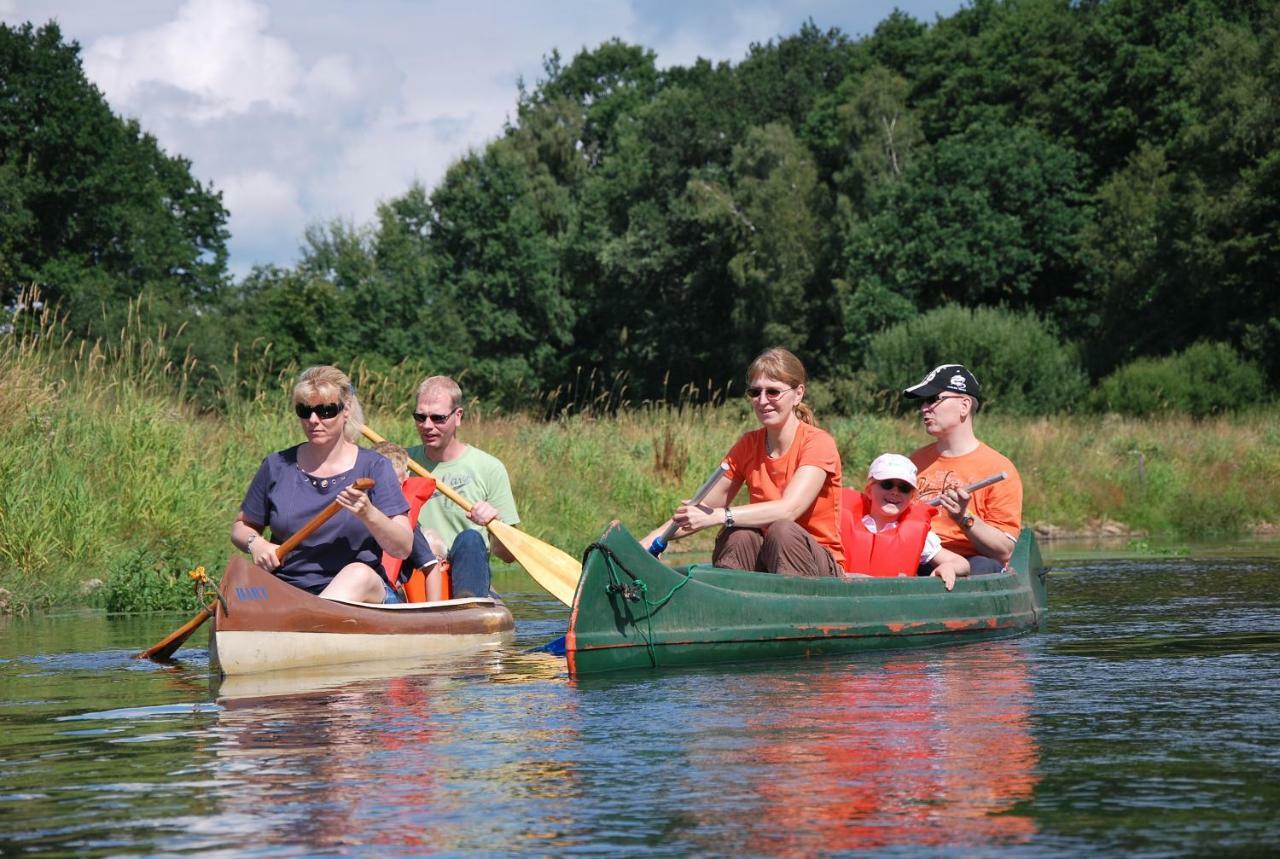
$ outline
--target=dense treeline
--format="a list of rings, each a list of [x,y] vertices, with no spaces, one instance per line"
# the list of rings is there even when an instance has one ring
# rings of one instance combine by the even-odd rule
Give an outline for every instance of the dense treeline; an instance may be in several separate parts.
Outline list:
[[[1122,0],[980,0],[930,25],[896,12],[862,40],[806,23],[795,35],[755,46],[741,62],[657,69],[652,51],[613,40],[565,61],[552,52],[536,85],[522,90],[502,136],[454,164],[436,189],[415,186],[383,204],[371,224],[328,223],[310,229],[295,268],[261,267],[239,284],[225,284],[221,203],[132,124],[106,116],[100,96],[84,81],[72,96],[37,100],[111,128],[112,151],[56,168],[96,178],[127,154],[136,165],[125,208],[165,203],[173,221],[150,232],[141,224],[110,247],[146,251],[136,271],[43,226],[32,187],[58,178],[30,168],[41,137],[12,114],[24,96],[13,70],[56,61],[68,81],[79,64],[54,27],[3,32],[6,98],[0,109],[0,193],[5,221],[0,272],[6,284],[38,281],[78,312],[93,302],[150,288],[171,307],[196,307],[188,332],[206,364],[226,364],[235,345],[266,369],[322,360],[387,368],[403,363],[466,375],[472,390],[508,406],[557,389],[564,404],[584,372],[624,385],[630,399],[672,396],[686,385],[722,390],[764,344],[783,343],[805,357],[832,408],[860,408],[916,376],[935,354],[1001,370],[983,378],[1009,408],[1029,412],[1078,407],[1128,408],[1155,384],[1154,405],[1208,413],[1263,393],[1280,369],[1280,5],[1272,2]],[[1174,390],[1209,356],[1204,382],[1219,398]],[[76,204],[100,221],[107,192]]]
[[[221,299],[226,282],[226,213],[219,194],[193,178],[188,160],[166,154],[136,121],[116,117],[98,91],[84,77],[77,44],[65,44],[55,23],[37,29],[28,24],[16,29],[0,26],[0,304],[11,307],[27,286],[38,285],[45,299],[57,302],[79,334],[115,336],[129,301],[143,296],[162,320],[178,322]]]

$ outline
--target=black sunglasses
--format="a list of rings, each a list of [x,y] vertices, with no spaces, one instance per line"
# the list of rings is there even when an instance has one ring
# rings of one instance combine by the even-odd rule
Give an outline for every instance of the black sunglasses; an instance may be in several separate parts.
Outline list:
[[[429,414],[418,412],[413,413],[414,420],[420,423],[425,423],[429,421],[436,425],[441,425],[447,422],[457,410],[456,408],[445,414]]]
[[[941,394],[935,394],[930,396],[921,398],[922,404],[929,407],[935,406],[939,401],[950,399],[958,399],[963,398],[963,395],[944,396]]]
[[[761,393],[765,394],[766,398],[771,401],[775,400],[787,391],[795,390],[792,388],[757,387],[753,386],[745,388],[745,394],[747,398],[753,400],[758,398]]]
[[[885,491],[891,491],[896,490],[904,494],[910,494],[916,489],[905,481],[895,480],[879,480],[880,487]]]
[[[297,416],[301,419],[305,420],[309,418],[313,412],[322,419],[331,419],[337,416],[343,409],[342,403],[325,403],[313,405],[309,405],[305,403],[297,403],[294,410]]]

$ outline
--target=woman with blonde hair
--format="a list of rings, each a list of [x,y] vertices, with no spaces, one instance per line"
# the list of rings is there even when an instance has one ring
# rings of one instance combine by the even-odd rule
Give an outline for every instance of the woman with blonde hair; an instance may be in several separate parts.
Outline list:
[[[833,437],[815,425],[813,412],[803,401],[807,377],[803,365],[789,350],[774,346],[761,353],[748,368],[746,393],[761,427],[743,434],[723,459],[727,469],[697,506],[684,502],[667,521],[642,540],[646,548],[670,525],[677,525],[674,540],[711,527],[720,527],[712,559],[716,566],[802,576],[840,576],[843,559],[839,529],[841,462]],[[748,504],[730,506],[744,482],[748,490]]]
[[[251,555],[254,563],[285,581],[322,597],[372,603],[398,600],[387,584],[381,561],[383,552],[402,560],[409,555],[413,541],[406,513],[409,508],[389,460],[353,443],[363,417],[350,379],[336,367],[321,365],[302,371],[292,391],[293,408],[307,441],[265,457],[247,491],[230,533],[233,545]],[[276,556],[276,547],[334,501],[344,507],[280,562]],[[353,486],[357,479],[369,477],[376,483],[367,493]],[[272,531],[270,541],[262,535],[267,527]]]

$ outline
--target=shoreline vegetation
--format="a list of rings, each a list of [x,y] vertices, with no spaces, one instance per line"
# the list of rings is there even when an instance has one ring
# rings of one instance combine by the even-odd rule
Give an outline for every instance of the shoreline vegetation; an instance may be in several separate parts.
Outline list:
[[[220,571],[232,549],[226,535],[242,494],[264,454],[302,441],[287,405],[292,372],[265,379],[238,365],[221,374],[228,394],[222,412],[200,411],[182,384],[190,364],[169,355],[164,334],[143,337],[139,325],[127,326],[111,347],[60,340],[47,322],[36,335],[6,335],[0,343],[0,613],[21,613],[55,607],[100,606],[114,611],[194,607],[187,571],[198,566]],[[1280,514],[1280,408],[1270,404],[1249,412],[1207,418],[1076,415],[1030,418],[981,413],[978,435],[1018,464],[1026,489],[1024,520],[1047,538],[1107,534],[1184,538],[1274,533]],[[552,420],[466,403],[463,438],[503,459],[510,471],[524,529],[576,556],[613,517],[639,534],[666,517],[678,501],[699,486],[740,433],[752,427],[746,402],[687,391],[679,402],[626,404],[609,391],[607,413],[578,412]],[[847,483],[860,481],[870,460],[883,451],[907,452],[928,441],[914,416],[823,417],[818,421],[835,436],[843,459]],[[369,425],[404,445],[417,441],[409,406],[418,370],[375,374],[354,368]],[[710,551],[694,539],[681,549]]]

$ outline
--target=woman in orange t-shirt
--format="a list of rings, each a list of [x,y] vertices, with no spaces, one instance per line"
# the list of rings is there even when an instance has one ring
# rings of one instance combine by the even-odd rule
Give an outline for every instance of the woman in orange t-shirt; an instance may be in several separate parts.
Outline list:
[[[646,548],[671,524],[678,526],[674,540],[711,527],[721,526],[712,560],[716,566],[802,576],[839,576],[843,559],[839,530],[841,464],[835,441],[829,434],[815,426],[813,412],[804,402],[806,374],[802,363],[786,349],[776,346],[761,353],[748,368],[746,392],[762,428],[744,434],[723,459],[727,468],[699,505],[682,504],[669,519],[642,540]],[[730,506],[744,482],[748,490],[748,504]]]

